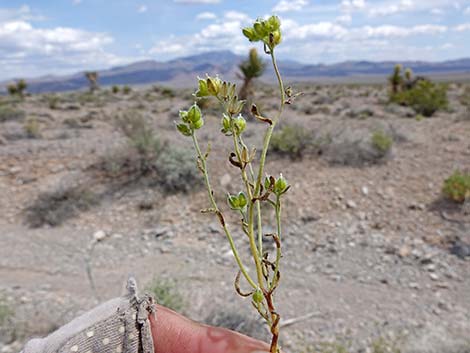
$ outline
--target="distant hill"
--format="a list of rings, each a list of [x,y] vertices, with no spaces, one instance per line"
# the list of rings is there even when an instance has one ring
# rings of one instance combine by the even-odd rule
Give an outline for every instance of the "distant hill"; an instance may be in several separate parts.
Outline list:
[[[192,56],[179,58],[166,62],[159,62],[152,60],[138,62],[105,70],[99,71],[99,82],[101,86],[116,85],[125,85],[150,84],[154,83],[171,86],[188,87],[195,85],[195,77],[204,75],[207,73],[212,75],[219,74],[226,79],[235,80],[238,69],[238,64],[245,58],[228,51],[216,51]],[[287,79],[293,81],[321,81],[330,80],[351,82],[357,80],[371,78],[382,81],[389,75],[396,63],[395,61],[378,62],[362,61],[350,61],[327,65],[323,64],[313,65],[303,64],[293,61],[280,61],[279,65],[283,75]],[[54,76],[50,75],[35,79],[25,79],[28,83],[28,91],[33,93],[66,91],[81,89],[89,85],[82,71],[76,74],[65,76]],[[403,65],[412,69],[414,73],[421,75],[448,75],[465,74],[470,76],[470,58],[434,63],[419,61],[402,62]],[[272,70],[269,65],[263,79],[272,80]],[[2,82],[0,86],[0,90],[4,90],[7,82]]]

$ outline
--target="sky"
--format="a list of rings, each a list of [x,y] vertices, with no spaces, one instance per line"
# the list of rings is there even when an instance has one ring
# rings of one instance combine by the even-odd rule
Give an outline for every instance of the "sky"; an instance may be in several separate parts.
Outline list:
[[[350,60],[393,61],[415,60],[436,61],[470,57],[470,0],[278,0],[274,1],[260,0],[169,0],[165,1],[145,0],[0,0],[0,80],[24,77],[35,77],[50,74],[65,74],[85,70],[102,69],[148,59],[163,61],[213,50],[229,50],[244,55],[254,44],[247,41],[241,34],[241,28],[248,25],[256,18],[276,14],[282,21],[283,43],[277,48],[278,58],[286,60],[294,60],[305,63],[332,63]]]

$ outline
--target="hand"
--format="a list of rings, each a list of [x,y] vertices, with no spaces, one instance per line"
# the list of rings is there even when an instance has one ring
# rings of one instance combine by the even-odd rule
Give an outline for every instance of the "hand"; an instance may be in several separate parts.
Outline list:
[[[150,322],[155,349],[155,353],[268,353],[270,345],[226,329],[208,326],[196,323],[164,307],[158,306],[157,311],[157,320],[151,314]]]

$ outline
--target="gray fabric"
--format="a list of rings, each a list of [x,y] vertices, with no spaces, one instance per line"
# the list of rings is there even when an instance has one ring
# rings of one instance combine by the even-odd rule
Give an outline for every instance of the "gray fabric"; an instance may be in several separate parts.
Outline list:
[[[22,353],[154,353],[154,348],[148,315],[155,315],[155,305],[152,297],[145,295],[140,298],[138,296],[136,283],[134,279],[130,278],[127,286],[128,294],[120,298],[116,298],[102,304],[70,322],[44,338],[30,340],[25,346]]]

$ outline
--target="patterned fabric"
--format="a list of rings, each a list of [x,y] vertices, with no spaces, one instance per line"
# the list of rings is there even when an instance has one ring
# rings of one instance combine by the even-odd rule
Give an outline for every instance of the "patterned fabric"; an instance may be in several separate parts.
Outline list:
[[[128,294],[120,298],[116,298],[102,304],[72,321],[44,338],[30,340],[25,346],[21,353],[154,353],[154,348],[148,315],[155,315],[155,304],[152,296],[146,295],[139,298],[137,294],[137,288],[135,280],[130,278],[127,286]]]

